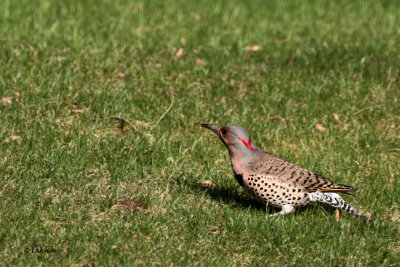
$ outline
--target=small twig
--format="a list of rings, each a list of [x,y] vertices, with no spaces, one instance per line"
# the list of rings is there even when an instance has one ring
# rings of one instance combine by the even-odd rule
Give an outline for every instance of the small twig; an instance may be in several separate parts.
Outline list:
[[[112,116],[108,118],[111,119],[115,119],[121,122],[128,124],[132,130],[133,131],[137,130],[136,129],[136,128],[132,123],[125,119],[121,117],[116,116]]]
[[[370,106],[360,110],[353,115],[354,116],[356,116],[360,114],[366,110],[382,106],[385,104],[379,104],[381,105]]]
[[[25,40],[21,40],[20,42],[25,45],[29,47],[33,52],[35,49],[32,45]]]
[[[390,80],[386,89],[387,90],[389,90],[393,82],[393,80]]]
[[[194,150],[194,149],[197,144],[201,139],[196,139],[198,140],[194,142],[193,146],[184,150],[182,154],[184,155],[190,150]]]
[[[136,128],[132,123],[125,119],[121,117],[115,116],[110,116],[112,117],[103,118],[106,119],[114,119],[119,121],[123,123],[125,123],[130,127],[133,132],[134,130],[135,132]]]
[[[353,117],[357,116],[363,112],[369,109],[371,109],[383,106],[385,104],[379,104],[381,105],[369,106],[360,110],[352,115],[351,116]],[[343,121],[343,123],[348,122],[350,119],[350,115],[346,120]]]
[[[170,110],[172,107],[174,103],[174,95],[172,92],[172,97],[170,106],[167,109],[158,120],[156,123],[156,124],[153,125],[148,132],[149,135],[151,132],[160,122],[166,115]]]

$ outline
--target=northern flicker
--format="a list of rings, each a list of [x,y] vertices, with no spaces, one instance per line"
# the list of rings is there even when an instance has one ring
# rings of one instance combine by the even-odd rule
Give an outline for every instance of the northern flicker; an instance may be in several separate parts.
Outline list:
[[[320,175],[291,163],[280,157],[260,150],[252,141],[247,131],[243,127],[231,124],[221,127],[210,124],[202,124],[202,127],[208,128],[218,135],[227,148],[230,156],[232,168],[236,179],[240,186],[244,188],[245,192],[258,201],[281,209],[281,211],[271,215],[283,215],[293,212],[295,207],[303,206],[311,202],[321,202],[359,216],[364,217],[361,213],[356,210],[343,199],[338,193],[347,193],[357,190],[353,187],[341,184],[337,184],[326,178]]]

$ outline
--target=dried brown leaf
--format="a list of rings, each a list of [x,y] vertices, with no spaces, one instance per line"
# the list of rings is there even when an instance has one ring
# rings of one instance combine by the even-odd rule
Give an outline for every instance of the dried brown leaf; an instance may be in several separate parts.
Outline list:
[[[336,121],[339,121],[339,115],[335,113],[333,113],[333,116]]]
[[[79,109],[75,109],[74,111],[76,115],[79,115],[90,111],[90,109],[88,106],[87,108]]]
[[[64,127],[68,127],[73,125],[73,124],[71,120],[68,120],[64,121],[57,121],[60,126]]]
[[[196,64],[199,65],[204,66],[206,63],[200,58],[196,58]]]
[[[126,211],[127,210],[137,211],[143,209],[144,205],[143,204],[140,200],[134,199],[123,199],[119,201],[118,204],[113,206],[112,208],[114,209],[118,209]]]
[[[224,162],[224,160],[222,159],[217,159],[215,162],[215,164],[219,164]]]
[[[241,82],[238,93],[238,96],[239,100],[243,99],[244,95],[245,96],[247,92],[247,88],[245,87],[243,82]]]
[[[288,54],[287,59],[287,64],[290,64],[291,63],[293,58],[292,54]]]
[[[391,247],[391,250],[397,254],[399,254],[400,252],[400,243],[398,243],[394,245]]]
[[[8,105],[12,103],[12,99],[9,97],[2,97],[1,99],[1,103],[5,105]]]
[[[15,97],[14,101],[15,99],[15,102],[19,102],[19,98],[20,94],[19,92],[14,92]]]
[[[113,128],[113,133],[114,137],[118,138],[122,136],[124,133],[123,128],[122,130],[119,126],[118,128]]]
[[[197,21],[201,19],[200,15],[199,15],[196,13],[192,13],[194,12],[190,13],[191,14],[189,15]]]
[[[326,130],[326,128],[321,124],[316,124],[315,127],[318,131],[322,132]]]
[[[180,42],[184,47],[187,43],[187,41],[185,37],[182,37],[180,40]]]
[[[389,69],[387,71],[387,80],[390,80],[388,81],[392,80],[392,71],[393,70]]]
[[[247,51],[256,52],[262,50],[262,47],[258,45],[252,45],[254,46],[249,46],[245,47],[246,52]]]
[[[295,144],[289,144],[289,146],[288,144],[289,148],[295,152],[299,151],[298,150],[298,146]]]
[[[10,141],[14,141],[21,140],[21,137],[19,136],[11,136],[8,138],[4,139],[3,143],[9,143]]]
[[[59,62],[66,60],[65,59],[67,58],[65,57],[58,56],[54,59]]]
[[[151,146],[154,142],[155,140],[155,138],[150,133],[148,133],[144,135],[147,137],[147,138]]]
[[[396,210],[394,210],[391,215],[392,215],[391,218],[393,222],[398,222],[396,223],[400,222],[400,211]]]
[[[339,222],[340,218],[340,216],[339,218],[340,213],[339,209],[336,209],[335,218],[336,222]]]
[[[160,206],[152,205],[154,206],[150,206],[152,207],[145,210],[146,213],[159,214],[163,215],[166,214],[167,210],[163,207],[158,207]]]
[[[11,141],[21,140],[20,139],[22,138],[19,136],[12,136],[10,137]]]
[[[92,133],[92,134],[95,138],[100,139],[100,135]]]
[[[73,103],[75,104],[69,104],[69,108],[73,109],[73,110],[77,109],[78,106],[77,103]]]
[[[209,230],[208,232],[209,234],[220,235],[222,233],[223,229],[222,227],[212,226]]]
[[[348,123],[344,123],[342,126],[343,130],[347,130],[351,128],[351,125]]]
[[[183,48],[179,48],[179,49],[175,55],[174,59],[176,60],[180,57],[182,56],[183,52]]]
[[[16,57],[19,57],[21,53],[18,49],[14,49],[13,52]]]
[[[210,180],[205,180],[200,182],[203,187],[209,187],[213,185],[213,182]]]
[[[135,126],[140,127],[149,127],[150,125],[150,123],[145,122],[137,120],[135,122]]]

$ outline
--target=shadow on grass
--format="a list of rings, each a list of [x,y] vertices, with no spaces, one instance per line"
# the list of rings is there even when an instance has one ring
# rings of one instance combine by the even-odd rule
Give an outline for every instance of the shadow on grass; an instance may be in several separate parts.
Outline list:
[[[221,203],[230,204],[243,209],[248,209],[263,210],[272,215],[273,214],[281,211],[281,209],[268,206],[257,201],[244,194],[238,193],[236,189],[231,187],[202,186],[204,185],[195,182],[188,184],[191,188],[199,192],[204,192],[210,196],[213,199]],[[311,203],[312,204],[296,208],[295,213],[300,214],[304,212],[309,209],[314,209],[319,205]],[[331,215],[335,214],[336,209],[329,206],[323,205],[324,211]]]
[[[268,206],[264,204],[258,202],[243,194],[238,193],[236,189],[228,187],[225,188],[221,187],[217,187],[213,186],[209,187],[204,186],[198,183],[190,183],[189,186],[193,189],[197,191],[204,192],[210,196],[213,199],[221,203],[234,205],[234,206],[245,209],[266,210],[266,212],[272,214],[276,212],[280,211],[280,209]]]

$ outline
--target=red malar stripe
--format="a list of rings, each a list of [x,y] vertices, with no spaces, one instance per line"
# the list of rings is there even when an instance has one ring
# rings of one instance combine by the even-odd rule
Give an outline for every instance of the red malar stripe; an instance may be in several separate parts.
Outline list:
[[[260,150],[257,148],[255,148],[251,146],[251,141],[250,136],[248,142],[246,142],[241,138],[239,137],[238,139],[250,149],[253,150]]]

